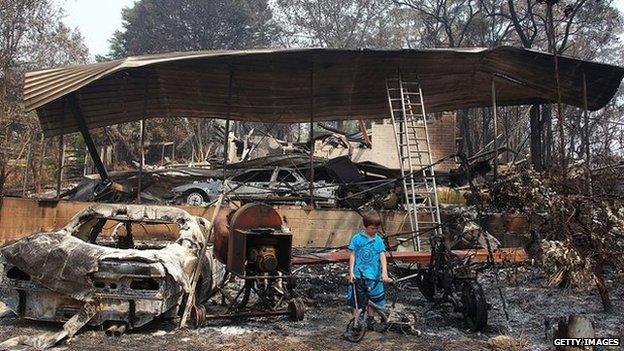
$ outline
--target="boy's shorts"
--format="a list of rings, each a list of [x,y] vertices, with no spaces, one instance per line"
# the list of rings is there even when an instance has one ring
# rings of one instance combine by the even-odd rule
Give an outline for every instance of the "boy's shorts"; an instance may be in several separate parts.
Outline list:
[[[384,287],[383,283],[379,281],[369,280],[365,280],[368,287],[369,295],[370,300],[374,303],[382,308],[385,308],[386,302]],[[357,298],[358,308],[361,308],[364,301],[366,295],[363,290],[364,288],[361,284],[357,283],[355,284],[349,284],[347,291],[347,302],[350,306],[354,308],[356,307],[354,297],[353,290],[354,285],[357,291]]]

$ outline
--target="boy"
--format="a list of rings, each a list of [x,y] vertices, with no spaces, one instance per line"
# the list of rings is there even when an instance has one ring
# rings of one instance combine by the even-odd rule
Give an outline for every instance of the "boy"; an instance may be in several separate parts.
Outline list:
[[[353,287],[356,279],[366,278],[368,289],[369,297],[372,302],[383,308],[386,303],[383,283],[388,283],[392,281],[388,276],[387,265],[384,242],[378,233],[379,226],[381,225],[381,219],[377,213],[368,213],[363,215],[363,219],[364,229],[356,232],[353,236],[348,247],[351,252],[349,262],[349,274],[348,279],[351,284],[348,289],[347,296],[348,303],[353,309],[354,318],[358,315],[358,311],[355,307],[355,303]],[[367,324],[372,327],[374,320],[373,310],[369,308]],[[357,292],[357,298],[358,304],[361,309],[362,300],[361,292]]]

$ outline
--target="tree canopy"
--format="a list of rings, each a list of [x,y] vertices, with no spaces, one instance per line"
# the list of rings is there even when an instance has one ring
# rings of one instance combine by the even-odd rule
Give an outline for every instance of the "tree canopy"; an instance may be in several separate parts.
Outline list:
[[[183,0],[142,0],[122,11],[123,29],[115,32],[111,42],[110,56],[114,58],[132,55],[177,51],[186,51],[220,49],[241,49],[271,46],[272,38],[279,32],[272,19],[272,12],[267,0]]]

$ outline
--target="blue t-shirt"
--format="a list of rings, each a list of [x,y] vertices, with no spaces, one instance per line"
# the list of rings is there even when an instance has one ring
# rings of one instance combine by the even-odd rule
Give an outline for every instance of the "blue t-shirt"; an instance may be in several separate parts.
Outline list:
[[[365,234],[362,229],[354,234],[347,248],[355,253],[354,273],[356,278],[358,278],[362,275],[368,279],[381,280],[382,273],[381,268],[381,262],[379,257],[380,253],[385,252],[385,246],[381,237],[376,233],[372,238]]]

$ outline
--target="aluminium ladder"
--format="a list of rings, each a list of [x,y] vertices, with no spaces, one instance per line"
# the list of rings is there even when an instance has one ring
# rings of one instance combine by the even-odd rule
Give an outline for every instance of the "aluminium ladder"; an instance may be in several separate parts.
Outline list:
[[[405,205],[405,209],[408,215],[412,233],[412,241],[414,250],[421,251],[420,235],[441,235],[442,233],[436,183],[430,144],[425,108],[420,85],[417,79],[407,80],[399,73],[396,78],[390,78],[386,80],[386,88],[391,118],[394,130],[400,168]]]

